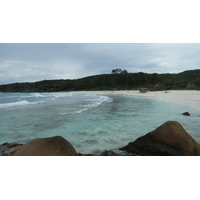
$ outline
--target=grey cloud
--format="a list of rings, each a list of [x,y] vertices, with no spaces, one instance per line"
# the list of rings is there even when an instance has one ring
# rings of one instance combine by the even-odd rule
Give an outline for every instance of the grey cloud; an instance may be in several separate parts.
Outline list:
[[[191,69],[198,69],[200,60],[199,56],[200,54],[200,44],[145,44],[141,43],[127,44],[120,43],[118,44],[84,43],[74,44],[70,43],[54,44],[42,44],[26,43],[24,44],[0,44],[0,84],[12,82],[36,81],[46,79],[74,79],[97,74],[110,73],[112,69],[119,68],[125,69],[129,72],[139,72],[139,71],[151,73],[175,73]]]

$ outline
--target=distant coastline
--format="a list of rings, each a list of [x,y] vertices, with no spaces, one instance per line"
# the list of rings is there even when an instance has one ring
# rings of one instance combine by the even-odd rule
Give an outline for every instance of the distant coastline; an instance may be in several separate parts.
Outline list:
[[[159,74],[155,73],[151,74],[141,72],[133,73],[123,73],[117,72],[109,74],[104,74],[85,77],[83,78],[70,80],[69,79],[44,80],[36,82],[21,82],[0,85],[0,92],[21,92],[25,93],[36,92],[57,92],[64,91],[68,92],[75,91],[81,91],[85,90],[90,91],[109,90],[113,91],[118,90],[137,90],[142,87],[148,88],[152,91],[173,90],[187,90],[200,90],[200,69],[190,70],[186,71],[176,74]]]

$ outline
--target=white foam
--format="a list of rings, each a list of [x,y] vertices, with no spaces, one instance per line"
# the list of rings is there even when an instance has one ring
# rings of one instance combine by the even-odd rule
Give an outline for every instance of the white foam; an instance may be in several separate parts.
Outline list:
[[[46,96],[36,93],[32,95],[37,98],[40,97],[44,97]]]
[[[105,96],[97,96],[97,98],[87,99],[87,101],[92,102],[88,104],[81,107],[93,108],[98,106],[105,102],[111,102],[114,100],[112,98]]]
[[[72,93],[53,93],[53,98],[51,99],[56,99],[66,97],[73,96]]]
[[[0,108],[6,108],[19,106],[23,106],[31,104],[34,104],[39,103],[44,101],[34,102],[29,102],[25,100],[24,100],[22,101],[21,101],[9,103],[0,104]]]
[[[86,105],[86,107],[91,108],[98,107],[100,105],[105,102],[111,102],[114,100],[112,98],[105,96],[97,96],[100,98],[96,99],[87,99],[93,103]]]
[[[44,95],[37,93],[30,93],[28,96],[28,94],[20,97],[23,98],[32,98],[36,97],[37,98],[42,97],[46,97]]]
[[[94,97],[98,97],[96,98],[86,99],[87,103],[88,101],[89,103],[85,105],[80,105],[78,106],[82,108],[79,110],[78,110],[71,112],[64,113],[61,115],[64,115],[72,113],[79,114],[92,108],[98,107],[100,105],[105,102],[112,102],[113,100],[112,98],[105,96],[101,96],[93,95]]]
[[[84,111],[89,110],[86,108],[84,109],[82,109],[78,111],[74,111],[73,113],[75,113],[79,114],[83,112]]]

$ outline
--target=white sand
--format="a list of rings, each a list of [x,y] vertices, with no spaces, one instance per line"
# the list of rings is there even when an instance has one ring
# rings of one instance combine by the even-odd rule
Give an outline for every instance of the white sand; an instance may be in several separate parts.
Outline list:
[[[157,92],[150,91],[146,93],[141,93],[137,90],[125,90],[121,91],[86,91],[76,92],[78,93],[82,93],[101,94],[109,94],[122,95],[135,96],[140,97],[157,99],[162,100],[173,103],[181,105],[183,105],[195,108],[196,109],[200,110],[200,91],[192,90],[181,90],[163,91],[155,91]]]

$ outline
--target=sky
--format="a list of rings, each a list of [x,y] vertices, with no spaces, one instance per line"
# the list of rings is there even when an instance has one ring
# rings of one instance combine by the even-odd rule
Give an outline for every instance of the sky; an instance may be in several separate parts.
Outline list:
[[[19,82],[33,82],[42,80],[59,79],[75,79],[98,74],[107,74],[111,73],[112,69],[125,69],[130,73],[140,72],[151,73],[178,73],[187,70],[200,69],[200,43],[0,43],[0,84],[3,84]]]
[[[178,73],[186,70],[199,69],[200,59],[200,30],[197,25],[200,16],[198,2],[193,0],[188,1],[172,0],[161,1],[157,0],[148,1],[148,0],[133,1],[127,0],[120,1],[108,0],[95,1],[87,0],[83,1],[79,0],[69,1],[57,0],[56,2],[52,1],[40,0],[28,1],[20,0],[18,1],[10,0],[4,2],[0,14],[1,29],[0,34],[0,84],[20,82],[33,82],[48,79],[76,79],[93,75],[111,73],[112,69],[124,69],[131,73],[139,72],[152,73]]]

